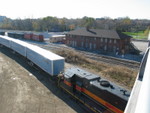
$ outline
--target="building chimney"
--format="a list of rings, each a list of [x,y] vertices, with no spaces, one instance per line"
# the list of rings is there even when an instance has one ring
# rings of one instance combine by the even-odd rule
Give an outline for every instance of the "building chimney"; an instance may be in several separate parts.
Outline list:
[[[87,26],[86,29],[88,31],[90,31],[89,26]]]

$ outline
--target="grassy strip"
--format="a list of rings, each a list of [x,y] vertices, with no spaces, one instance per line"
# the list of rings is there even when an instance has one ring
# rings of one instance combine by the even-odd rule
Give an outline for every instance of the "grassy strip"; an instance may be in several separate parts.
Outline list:
[[[77,52],[74,52],[65,50],[61,50],[57,52],[58,55],[59,53],[59,55],[64,57],[66,62],[69,63],[80,66],[89,70],[93,70],[97,73],[103,77],[112,81],[118,83],[124,87],[130,89],[131,89],[134,83],[137,73],[137,72],[138,71],[134,70],[121,66],[116,66],[108,65],[103,63],[97,62],[93,60],[89,59],[85,57],[81,54]]]
[[[140,32],[122,32],[124,33],[130,36],[131,36],[136,39],[147,39],[148,36],[143,33],[145,32],[141,31],[138,31]]]

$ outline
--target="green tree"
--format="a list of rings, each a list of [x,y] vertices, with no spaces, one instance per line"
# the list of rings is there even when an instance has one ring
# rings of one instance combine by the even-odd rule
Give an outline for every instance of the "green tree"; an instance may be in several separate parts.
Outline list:
[[[91,28],[95,28],[96,26],[96,22],[94,18],[88,17],[83,17],[82,20],[83,21],[81,26]]]

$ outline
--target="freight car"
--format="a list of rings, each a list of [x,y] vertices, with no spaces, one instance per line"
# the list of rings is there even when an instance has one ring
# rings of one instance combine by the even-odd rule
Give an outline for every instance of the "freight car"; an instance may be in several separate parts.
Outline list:
[[[4,31],[0,31],[0,35],[3,35],[4,37],[5,33]]]
[[[40,41],[40,42],[44,41],[44,36],[40,34],[33,34],[32,39],[32,40],[36,41]]]
[[[16,39],[23,39],[24,37],[24,33],[18,32],[8,32],[8,34],[7,32],[8,36]]]
[[[24,39],[38,41],[43,42],[44,40],[44,36],[38,33],[31,33],[17,32],[8,32],[8,36],[16,39]]]
[[[56,76],[61,72],[63,71],[64,67],[64,58],[57,55],[53,53],[39,47],[31,45],[30,45],[26,48],[26,52],[27,56],[26,54],[27,59],[29,59],[31,61],[43,70],[52,76]]]
[[[64,67],[64,58],[57,55],[49,51],[45,50],[41,48],[27,43],[17,39],[9,38],[11,37],[1,36],[0,39],[0,44],[1,44],[7,47],[20,54],[24,57],[27,58],[28,61],[32,62],[49,74],[52,76],[54,75],[58,75],[59,73],[63,71]]]
[[[18,37],[16,32],[8,32],[7,35],[12,38],[18,38],[19,36]]]
[[[38,41],[43,42],[44,40],[44,36],[40,34],[36,33],[37,34],[33,33],[25,33],[24,35],[24,39]]]
[[[78,68],[71,68],[64,71],[64,58],[61,57],[55,54],[43,49],[33,45],[29,44],[26,43],[17,39],[13,39],[5,36],[0,36],[0,44],[1,44],[15,51],[25,57],[28,61],[32,62],[50,75],[52,76],[59,87],[68,93],[77,100],[88,109],[89,112],[102,113],[123,113],[124,110],[127,102],[128,101],[129,93],[128,91],[122,88],[121,88],[114,84],[106,80],[105,80],[98,76]]]
[[[31,40],[32,40],[33,34],[34,33],[25,33],[24,35],[24,39]]]

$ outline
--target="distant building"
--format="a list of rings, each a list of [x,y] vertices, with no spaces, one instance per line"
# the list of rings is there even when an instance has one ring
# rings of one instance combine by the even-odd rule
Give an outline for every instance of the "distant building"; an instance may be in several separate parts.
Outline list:
[[[70,31],[70,32],[66,34],[66,43],[69,47],[70,46],[77,48],[81,48],[89,50],[97,50],[103,52],[104,52],[122,53],[123,54],[129,52],[130,40],[132,37],[118,31],[112,30],[106,30],[94,29],[80,28],[82,29],[73,30],[75,31]]]

